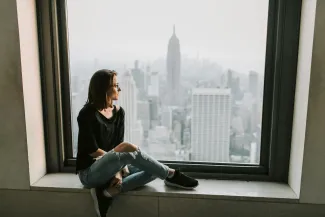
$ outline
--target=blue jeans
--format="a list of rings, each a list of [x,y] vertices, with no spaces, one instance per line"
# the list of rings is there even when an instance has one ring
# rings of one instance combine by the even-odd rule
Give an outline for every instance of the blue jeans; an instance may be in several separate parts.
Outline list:
[[[112,150],[108,152],[102,157],[96,161],[88,168],[79,172],[79,177],[81,182],[85,187],[89,188],[93,188],[102,186],[107,184],[115,175],[118,172],[127,165],[129,169],[130,173],[128,176],[122,179],[122,192],[128,191],[144,185],[152,181],[157,177],[164,180],[168,175],[169,171],[169,167],[159,162],[140,150],[139,148],[137,151],[131,152],[116,152]]]

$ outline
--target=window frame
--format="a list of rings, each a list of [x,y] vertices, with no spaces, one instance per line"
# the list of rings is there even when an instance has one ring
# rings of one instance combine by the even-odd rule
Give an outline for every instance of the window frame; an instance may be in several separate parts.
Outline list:
[[[269,10],[268,15],[264,81],[262,127],[261,146],[260,165],[241,164],[201,163],[170,161],[160,161],[172,167],[178,168],[196,177],[209,178],[271,181],[288,183],[288,177],[291,139],[297,67],[300,23],[302,0],[291,1],[287,0],[269,0]],[[48,172],[75,172],[75,159],[73,159],[70,102],[70,83],[66,7],[66,0],[36,0],[40,60],[43,104],[44,124],[46,144],[47,168]]]

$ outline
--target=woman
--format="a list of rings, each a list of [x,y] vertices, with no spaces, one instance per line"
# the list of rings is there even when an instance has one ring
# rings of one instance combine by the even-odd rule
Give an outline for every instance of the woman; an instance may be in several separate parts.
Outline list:
[[[78,143],[77,165],[76,172],[78,173],[81,183],[86,187],[91,189],[91,194],[94,200],[96,213],[100,217],[106,216],[107,211],[113,201],[113,197],[121,192],[125,192],[147,184],[157,177],[165,181],[166,185],[173,186],[185,189],[192,189],[198,186],[198,181],[185,175],[177,170],[175,170],[159,162],[140,150],[138,146],[124,141],[124,119],[125,115],[122,107],[112,105],[114,100],[118,100],[120,89],[117,82],[117,72],[109,70],[99,70],[92,76],[89,87],[88,99],[84,107],[80,111],[77,119],[79,128]]]

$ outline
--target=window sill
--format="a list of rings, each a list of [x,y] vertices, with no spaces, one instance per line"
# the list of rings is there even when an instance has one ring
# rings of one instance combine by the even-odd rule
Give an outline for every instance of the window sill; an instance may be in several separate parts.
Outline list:
[[[253,181],[249,182],[243,181],[221,180],[215,180],[199,179],[200,185],[195,190],[189,191],[170,188],[164,185],[163,181],[157,179],[144,187],[130,192],[124,193],[126,195],[150,196],[187,198],[208,199],[239,200],[256,201],[264,201],[277,202],[294,203],[298,203],[298,198],[291,188],[286,184],[267,182],[259,182]],[[89,189],[84,188],[80,182],[77,175],[65,173],[58,173],[54,174],[47,174],[31,186],[31,190],[44,191],[67,192],[74,192],[85,193],[89,192]]]

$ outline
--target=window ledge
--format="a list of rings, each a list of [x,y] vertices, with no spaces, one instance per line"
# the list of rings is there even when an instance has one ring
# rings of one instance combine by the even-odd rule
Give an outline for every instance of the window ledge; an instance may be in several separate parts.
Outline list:
[[[199,179],[200,185],[194,190],[190,191],[171,188],[164,185],[163,181],[157,179],[144,187],[123,194],[127,195],[150,196],[188,198],[216,199],[233,200],[265,201],[277,202],[296,203],[298,202],[298,198],[291,188],[286,184],[267,182],[262,182],[250,181],[252,182],[243,181]],[[47,174],[31,186],[31,190],[44,191],[69,192],[76,192],[85,193],[89,192],[89,189],[84,188],[80,182],[77,175],[73,174],[58,173],[54,174]]]

